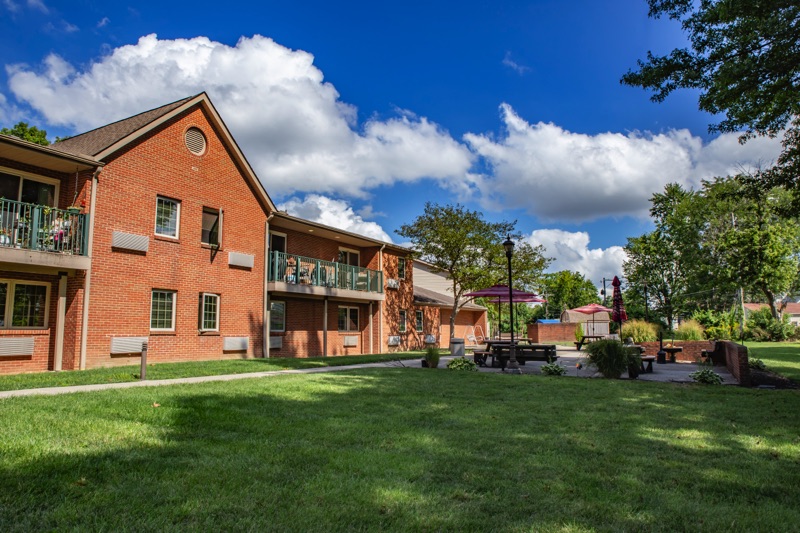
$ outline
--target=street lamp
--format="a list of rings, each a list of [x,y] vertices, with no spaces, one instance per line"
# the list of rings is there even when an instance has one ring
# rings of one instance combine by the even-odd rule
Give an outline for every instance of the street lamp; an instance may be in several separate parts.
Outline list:
[[[516,357],[514,339],[514,315],[513,300],[512,277],[511,259],[514,251],[514,243],[510,238],[509,234],[506,241],[502,244],[506,253],[508,268],[509,304],[510,304],[510,316],[511,336],[509,350],[509,362],[508,366],[510,370],[519,372],[519,365]]]

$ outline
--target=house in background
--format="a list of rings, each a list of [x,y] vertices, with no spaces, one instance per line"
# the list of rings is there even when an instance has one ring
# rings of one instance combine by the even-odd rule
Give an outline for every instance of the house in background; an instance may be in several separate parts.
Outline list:
[[[800,303],[792,302],[783,303],[779,301],[778,306],[778,310],[781,316],[788,315],[790,324],[791,323],[796,326],[800,326]],[[765,303],[745,303],[744,306],[746,319],[753,312],[765,308],[770,307]]]
[[[249,357],[298,357],[372,353],[421,348],[429,338],[449,337],[449,328],[442,332],[440,307],[414,302],[415,268],[407,249],[295,217],[278,211],[205,92],[84,133],[47,147],[0,135],[0,185],[3,189],[0,224],[0,373],[92,368],[136,363],[146,342],[150,362],[186,361]]]

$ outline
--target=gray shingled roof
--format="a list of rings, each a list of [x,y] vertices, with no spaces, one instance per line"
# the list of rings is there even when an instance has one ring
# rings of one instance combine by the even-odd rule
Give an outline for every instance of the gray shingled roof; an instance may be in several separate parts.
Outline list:
[[[452,307],[454,300],[452,296],[447,295],[435,292],[415,285],[413,288],[415,304],[424,305],[431,305],[443,307]],[[486,308],[470,302],[463,305],[461,309],[470,310],[484,310]]]
[[[87,156],[95,156],[110,146],[187,102],[198,95],[194,95],[177,101],[101,127],[53,144],[53,148],[71,154]]]

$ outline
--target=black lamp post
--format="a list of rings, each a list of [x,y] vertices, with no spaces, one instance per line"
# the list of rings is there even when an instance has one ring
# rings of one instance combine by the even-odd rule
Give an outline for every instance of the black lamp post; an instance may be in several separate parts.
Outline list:
[[[519,365],[516,357],[514,339],[514,315],[513,300],[512,277],[511,259],[514,251],[514,244],[509,235],[503,244],[506,254],[508,266],[508,280],[509,292],[510,318],[511,336],[509,350],[509,361],[508,368],[514,371],[519,371]]]

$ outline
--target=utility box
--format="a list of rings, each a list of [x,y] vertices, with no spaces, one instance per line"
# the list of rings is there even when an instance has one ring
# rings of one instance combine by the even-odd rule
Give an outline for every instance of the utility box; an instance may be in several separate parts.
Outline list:
[[[450,343],[450,351],[452,356],[461,357],[465,357],[465,343],[463,338],[451,338]]]

